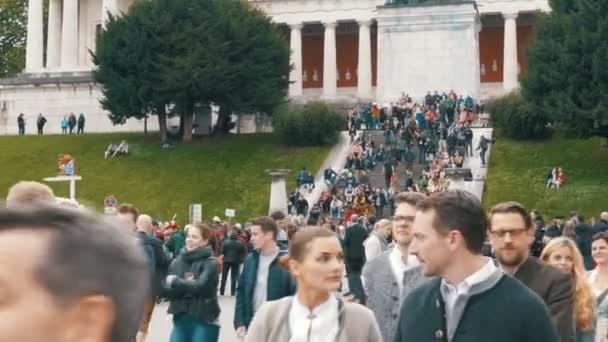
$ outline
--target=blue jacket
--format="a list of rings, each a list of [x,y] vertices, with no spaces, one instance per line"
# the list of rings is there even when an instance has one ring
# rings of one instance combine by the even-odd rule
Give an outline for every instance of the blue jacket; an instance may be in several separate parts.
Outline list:
[[[236,300],[234,323],[235,330],[242,325],[248,327],[254,315],[253,299],[254,291],[257,281],[257,274],[259,262],[259,251],[254,251],[248,255],[244,262],[243,270],[238,281]],[[277,300],[285,297],[294,295],[296,291],[296,285],[295,281],[289,272],[282,266],[278,262],[280,257],[286,255],[286,251],[280,251],[277,257],[270,265],[268,274],[267,289],[267,301]]]

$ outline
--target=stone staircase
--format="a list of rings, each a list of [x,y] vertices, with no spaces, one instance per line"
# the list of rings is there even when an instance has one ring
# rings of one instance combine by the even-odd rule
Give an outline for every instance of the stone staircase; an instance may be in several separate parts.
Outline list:
[[[383,169],[383,163],[379,163],[368,173],[370,180],[370,185],[373,187],[378,187],[386,189],[385,179]],[[422,164],[418,163],[418,148],[414,145],[412,149],[416,156],[416,160],[414,161],[412,169],[413,173],[413,181],[416,183],[419,179],[424,167]],[[399,187],[399,191],[405,190],[406,176],[406,163],[402,161],[397,165],[396,170],[398,174],[400,186]],[[374,141],[376,146],[379,146],[385,143],[383,131],[379,130],[374,130],[372,131],[365,131],[368,136]]]

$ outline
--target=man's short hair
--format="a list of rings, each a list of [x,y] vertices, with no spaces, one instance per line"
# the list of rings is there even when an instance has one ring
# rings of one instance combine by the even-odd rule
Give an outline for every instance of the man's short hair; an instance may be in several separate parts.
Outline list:
[[[526,229],[529,229],[533,227],[532,220],[530,215],[522,204],[514,201],[510,201],[497,204],[491,208],[489,213],[488,224],[488,228],[491,229],[492,217],[496,214],[517,214],[521,216],[524,221]]]
[[[427,196],[421,193],[415,192],[402,192],[397,194],[394,198],[394,202],[395,206],[400,205],[398,204],[406,203],[413,206],[417,206],[419,202],[420,202],[426,198]]]
[[[130,342],[135,335],[140,324],[148,286],[148,273],[144,253],[136,244],[136,240],[108,218],[101,217],[90,213],[55,206],[49,207],[45,206],[25,209],[0,209],[0,237],[3,231],[22,230],[50,233],[46,255],[36,267],[34,277],[56,300],[59,305],[67,305],[89,295],[101,295],[111,299],[115,309],[115,316],[110,340],[114,342]]]
[[[285,219],[286,216],[285,215],[282,211],[278,210],[276,210],[270,214],[270,216],[273,220],[277,221]]]
[[[273,238],[276,242],[278,235],[278,229],[277,225],[274,220],[270,217],[266,216],[262,216],[253,221],[253,226],[260,226],[261,230],[265,233],[271,232],[273,236]]]
[[[136,223],[137,219],[139,216],[139,211],[135,206],[131,204],[126,203],[119,206],[118,211],[119,214],[132,214],[133,216],[133,223]]]
[[[481,254],[484,243],[486,239],[487,229],[487,217],[483,209],[479,200],[472,194],[468,192],[460,190],[450,190],[445,192],[439,193],[426,198],[417,204],[417,210],[423,212],[434,211],[434,217],[433,228],[442,234],[446,234],[452,230],[457,230],[464,238],[468,250],[475,254]]]
[[[6,206],[10,208],[16,208],[23,205],[27,205],[29,206],[41,203],[44,204],[50,204],[55,203],[55,197],[51,188],[44,184],[32,181],[20,181],[11,187],[8,192],[6,200]]]

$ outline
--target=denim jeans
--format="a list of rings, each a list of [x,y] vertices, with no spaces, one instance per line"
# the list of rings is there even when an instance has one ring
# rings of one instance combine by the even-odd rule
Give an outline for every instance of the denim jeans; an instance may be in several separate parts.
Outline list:
[[[185,314],[174,316],[173,321],[174,325],[169,342],[217,342],[219,338],[219,331],[220,327],[218,325],[202,323]]]

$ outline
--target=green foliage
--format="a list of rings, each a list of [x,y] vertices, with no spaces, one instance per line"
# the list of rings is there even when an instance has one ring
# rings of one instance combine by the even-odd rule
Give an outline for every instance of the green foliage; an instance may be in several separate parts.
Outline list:
[[[534,110],[532,106],[526,102],[519,92],[513,92],[504,96],[492,99],[486,106],[486,110],[492,115],[492,125],[499,130],[501,134],[511,138],[520,139],[538,139],[547,137],[549,132],[547,127],[548,119],[544,113]]]
[[[99,210],[103,210],[103,198],[112,194],[121,202],[135,203],[143,212],[167,221],[175,212],[181,225],[188,219],[188,204],[193,203],[202,203],[204,216],[206,220],[216,215],[222,217],[226,208],[236,208],[236,219],[240,221],[268,213],[271,177],[264,170],[272,168],[287,168],[292,170],[287,180],[289,190],[294,188],[297,171],[305,164],[309,170],[317,172],[332,147],[294,148],[282,146],[271,134],[233,135],[211,139],[203,138],[192,143],[177,145],[168,151],[160,149],[158,142],[141,134],[85,134],[87,135],[1,136],[0,165],[6,166],[0,174],[0,188],[4,197],[9,187],[20,180],[38,180],[58,174],[57,155],[67,152],[75,156],[79,174],[84,178],[77,186],[77,198],[81,203]],[[104,160],[103,152],[110,142],[117,143],[125,139],[130,145],[130,156]],[[58,196],[68,197],[68,185],[64,183],[49,184]]]
[[[338,139],[340,131],[345,129],[346,125],[346,118],[341,114],[327,104],[322,102],[312,102],[305,105],[299,105],[285,106],[277,115],[273,121],[273,125],[274,131],[285,144],[292,146],[312,146],[327,145],[336,143]]]
[[[540,16],[536,27],[537,31],[535,39],[528,51],[528,61],[529,65],[527,77],[522,83],[522,90],[525,98],[531,102],[534,109],[545,114],[555,125],[578,137],[589,137],[595,135],[608,137],[608,69],[605,65],[608,59],[608,2],[604,0],[552,0],[553,12]]]
[[[484,208],[488,209],[500,202],[514,200],[523,203],[528,209],[537,208],[546,219],[558,215],[567,215],[571,210],[576,210],[587,218],[598,217],[601,212],[606,210],[606,189],[608,182],[608,154],[601,138],[595,138],[582,140],[568,138],[556,133],[551,139],[540,142],[511,140],[506,138],[500,138],[492,145],[490,165],[483,200]],[[554,167],[562,167],[566,173],[566,186],[560,189],[545,189],[545,176]]]
[[[4,0],[0,2],[0,78],[10,77],[23,70],[25,63],[25,51],[27,28],[27,0]]]
[[[229,117],[232,112],[241,113],[261,112],[269,114],[285,101],[288,85],[287,76],[290,70],[288,43],[280,36],[275,25],[271,23],[270,18],[246,2],[234,0],[216,1],[190,0],[152,0],[136,2],[125,16],[118,18],[111,18],[98,43],[94,61],[98,68],[95,78],[105,86],[103,106],[112,112],[113,122],[122,123],[128,117],[143,115],[165,105],[173,108],[173,113],[182,116],[184,127],[184,139],[188,141],[193,112],[198,108],[215,104],[222,107],[221,115]],[[221,118],[219,122],[230,122]]]

